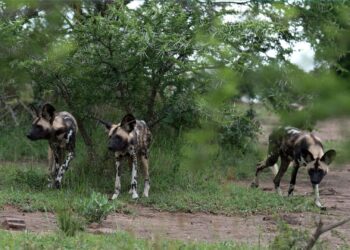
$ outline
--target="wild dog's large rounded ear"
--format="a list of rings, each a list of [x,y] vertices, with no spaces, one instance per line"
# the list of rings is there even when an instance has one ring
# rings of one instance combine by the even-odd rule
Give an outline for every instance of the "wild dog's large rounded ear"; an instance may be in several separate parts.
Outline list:
[[[30,104],[29,107],[32,112],[31,113],[33,117],[34,118],[39,117],[39,112],[37,108],[32,104]]]
[[[320,160],[328,165],[331,163],[332,163],[336,156],[336,151],[332,149],[330,150],[329,150],[324,154]]]
[[[136,119],[132,114],[128,114],[124,116],[121,122],[121,127],[126,131],[129,133],[134,130],[136,123]]]
[[[313,156],[310,151],[306,149],[302,149],[301,152],[301,161],[305,161],[303,162],[308,163],[315,160]]]
[[[53,122],[54,118],[55,109],[51,104],[47,103],[43,105],[41,112],[41,116],[45,119],[49,121],[51,123]]]

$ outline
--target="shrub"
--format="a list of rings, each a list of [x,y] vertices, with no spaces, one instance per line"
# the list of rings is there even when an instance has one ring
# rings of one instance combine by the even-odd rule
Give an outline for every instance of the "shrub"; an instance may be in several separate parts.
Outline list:
[[[278,234],[275,238],[270,247],[272,250],[279,249],[277,250],[303,249],[306,245],[307,241],[309,238],[308,232],[291,228],[285,222],[281,221],[278,224]]]
[[[255,119],[256,115],[254,109],[248,109],[245,113],[241,114],[237,114],[236,112],[228,114],[227,117],[229,123],[221,126],[220,140],[223,145],[228,145],[234,149],[239,151],[244,152],[248,149],[249,144],[256,139],[258,134],[260,131],[260,123]]]
[[[106,218],[107,215],[111,212],[115,210],[115,206],[113,203],[109,203],[109,201],[107,195],[104,195],[100,193],[94,192],[93,192],[88,200],[81,201],[81,207],[80,212],[82,216],[86,219],[88,223],[97,222],[101,222],[102,219]]]

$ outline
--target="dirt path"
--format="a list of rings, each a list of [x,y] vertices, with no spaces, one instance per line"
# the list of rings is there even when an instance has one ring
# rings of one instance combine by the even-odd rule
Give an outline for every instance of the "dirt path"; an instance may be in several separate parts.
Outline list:
[[[231,240],[243,242],[267,244],[276,234],[276,224],[277,220],[276,216],[266,215],[254,215],[245,217],[239,216],[230,216],[216,215],[201,213],[180,213],[160,212],[153,209],[139,206],[132,206],[133,215],[119,214],[113,214],[109,216],[100,225],[94,224],[89,226],[88,231],[94,233],[112,233],[121,230],[126,231],[138,237],[145,238],[162,238],[197,241],[207,241],[211,242],[216,241]],[[323,182],[321,189],[321,197],[324,203],[329,209],[321,216],[326,223],[340,220],[350,213],[350,194],[348,193],[350,182],[350,165],[343,170],[330,172]],[[25,220],[28,230],[35,232],[45,232],[52,231],[57,229],[56,219],[54,214],[37,212],[33,213],[24,213],[11,206],[6,206],[0,213],[0,224],[7,217],[12,217],[21,218]],[[309,213],[297,213],[293,214],[280,214],[279,217],[281,217],[289,224],[296,228],[304,228],[313,230],[315,214]],[[301,173],[296,189],[296,195],[310,195],[311,188],[305,173]],[[341,227],[337,230],[350,244],[350,224]],[[323,238],[329,240],[333,246],[340,245],[342,242],[340,238],[328,232]],[[261,183],[261,187],[269,192],[273,192],[272,188],[273,186],[271,181],[266,181]],[[287,190],[287,177],[282,186],[283,190]],[[249,183],[241,181],[240,185],[248,185]]]

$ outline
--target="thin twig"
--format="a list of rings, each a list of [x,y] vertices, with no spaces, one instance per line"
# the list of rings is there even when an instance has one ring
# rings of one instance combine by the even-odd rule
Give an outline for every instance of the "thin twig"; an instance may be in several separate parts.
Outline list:
[[[326,226],[325,227],[321,219],[320,218],[317,224],[317,227],[314,233],[311,238],[310,238],[306,247],[305,250],[311,250],[320,236],[326,232],[331,230],[344,224],[350,221],[350,217],[347,218],[339,222]]]

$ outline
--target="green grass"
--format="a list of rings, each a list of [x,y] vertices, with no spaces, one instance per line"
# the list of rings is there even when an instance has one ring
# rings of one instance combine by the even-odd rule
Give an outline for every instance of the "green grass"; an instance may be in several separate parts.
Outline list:
[[[216,178],[209,179],[207,176],[202,179],[195,180],[195,175],[189,174],[177,177],[173,181],[174,185],[170,186],[165,185],[172,182],[170,180],[157,183],[157,179],[152,182],[152,188],[150,194],[150,199],[142,198],[137,201],[132,201],[125,186],[123,192],[119,199],[114,202],[115,207],[114,211],[129,212],[126,204],[135,202],[163,210],[175,211],[205,212],[231,215],[238,214],[285,212],[317,211],[313,204],[311,198],[300,197],[282,198],[275,194],[265,192],[261,190],[242,187],[228,181],[222,182]],[[72,210],[82,213],[83,209],[83,204],[88,204],[93,189],[87,189],[82,191],[73,187],[67,186],[61,190],[54,190],[46,188],[45,171],[42,166],[36,167],[32,166],[28,167],[22,165],[10,164],[0,166],[0,207],[6,204],[15,206],[24,211],[47,211],[54,212],[64,204],[68,204]],[[114,177],[109,179],[110,191],[113,190]],[[177,179],[181,179],[181,184]],[[139,190],[141,193],[141,186]]]
[[[198,189],[186,190],[178,189],[174,188],[171,192],[160,192],[152,196],[146,200],[141,200],[141,203],[163,210],[172,211],[197,212],[204,212],[229,215],[238,214],[269,213],[289,212],[318,211],[314,208],[312,199],[301,197],[281,197],[276,194],[268,193],[261,190],[242,187],[232,184],[226,184],[225,186],[215,187],[199,187]]]
[[[252,246],[245,244],[239,244],[231,242],[211,243],[196,243],[156,239],[152,240],[147,240],[137,239],[133,236],[127,233],[122,232],[114,234],[100,235],[96,235],[85,233],[79,233],[72,237],[67,237],[62,234],[37,234],[25,232],[11,232],[0,230],[0,249],[19,250],[24,249],[28,250],[53,249],[53,250],[60,249],[72,250],[79,249],[122,249],[120,250],[128,249],[132,250],[137,249],[185,249],[201,249],[205,250],[216,249],[220,250],[229,249],[245,250],[248,249],[265,249],[257,246]]]

